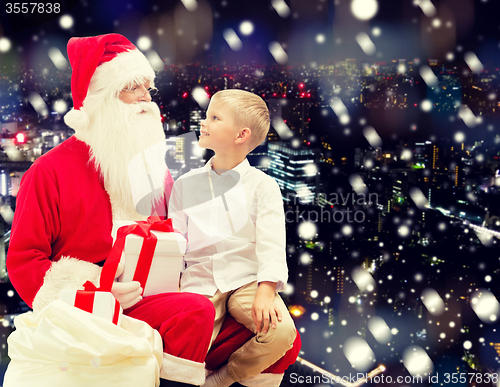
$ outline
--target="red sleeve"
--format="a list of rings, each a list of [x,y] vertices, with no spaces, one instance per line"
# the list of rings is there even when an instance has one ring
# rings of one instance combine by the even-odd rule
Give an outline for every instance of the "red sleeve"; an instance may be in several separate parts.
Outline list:
[[[24,174],[17,198],[16,209],[12,226],[7,259],[7,270],[11,282],[23,300],[31,307],[34,298],[41,286],[46,272],[50,268],[52,251],[51,245],[58,234],[60,229],[59,211],[59,191],[52,175],[41,165],[35,164]]]

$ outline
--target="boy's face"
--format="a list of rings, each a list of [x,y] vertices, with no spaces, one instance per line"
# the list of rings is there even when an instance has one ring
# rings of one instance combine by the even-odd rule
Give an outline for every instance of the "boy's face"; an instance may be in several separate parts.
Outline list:
[[[231,149],[238,134],[235,121],[229,109],[215,97],[211,99],[209,106],[206,112],[206,118],[201,121],[201,128],[199,140],[199,147],[210,149],[216,152]]]

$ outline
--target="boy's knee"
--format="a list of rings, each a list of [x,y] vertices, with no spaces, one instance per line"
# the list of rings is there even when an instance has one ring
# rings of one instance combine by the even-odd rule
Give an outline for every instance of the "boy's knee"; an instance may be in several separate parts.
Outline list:
[[[268,333],[263,336],[264,337],[257,339],[260,341],[267,341],[272,342],[272,346],[278,351],[282,351],[284,353],[292,347],[297,334],[293,321],[285,319],[278,323],[276,329],[270,328]]]
[[[288,321],[286,319],[279,323],[278,322],[277,333],[279,342],[277,344],[282,346],[287,350],[291,348],[296,337],[297,332],[294,324],[292,320]]]

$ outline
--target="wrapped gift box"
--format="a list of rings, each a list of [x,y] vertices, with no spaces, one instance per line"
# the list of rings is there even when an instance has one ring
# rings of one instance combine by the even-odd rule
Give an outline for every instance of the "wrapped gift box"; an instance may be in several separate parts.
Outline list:
[[[183,259],[186,249],[186,240],[181,234],[174,232],[170,232],[150,231],[157,237],[157,243],[146,284],[143,288],[144,290],[143,296],[149,296],[162,293],[179,291],[179,283],[181,272],[183,268]],[[125,265],[123,273],[116,279],[120,282],[126,282],[133,281],[144,239],[143,237],[132,234],[126,237],[124,252],[125,258]],[[115,240],[117,231],[120,227],[135,224],[131,221],[114,221],[112,235]]]
[[[123,311],[118,302],[110,292],[103,291],[77,290],[64,289],[60,291],[59,298],[60,299],[65,302],[80,309],[84,310],[94,315],[105,319],[117,325],[120,325],[122,313]]]

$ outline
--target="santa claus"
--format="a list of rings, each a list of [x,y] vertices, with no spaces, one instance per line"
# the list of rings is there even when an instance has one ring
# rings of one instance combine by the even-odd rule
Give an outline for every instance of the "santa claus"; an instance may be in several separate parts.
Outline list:
[[[154,159],[146,173],[140,168],[134,168],[132,160],[165,142],[158,106],[150,100],[154,90],[154,72],[146,58],[130,41],[117,33],[93,37],[73,38],[68,42],[68,54],[72,69],[71,87],[74,107],[65,117],[65,122],[76,131],[74,135],[35,161],[30,169],[24,175],[18,195],[7,260],[9,278],[19,294],[33,310],[33,316],[41,315],[58,297],[61,289],[83,289],[84,282],[89,281],[98,286],[101,268],[112,248],[112,225],[115,220],[144,220],[149,215],[165,216],[172,180],[164,160],[164,152],[150,152],[147,156]],[[111,291],[123,308],[125,315],[145,322],[161,334],[163,346],[160,375],[161,386],[179,382],[201,386],[205,379],[205,361],[211,338],[214,316],[213,304],[204,296],[187,293],[165,293],[143,298],[139,282],[114,282]],[[236,345],[244,343],[249,336],[238,328],[233,333],[243,335]],[[23,386],[19,378],[14,385]],[[147,194],[140,190],[148,186]],[[235,341],[231,334],[227,338]]]

